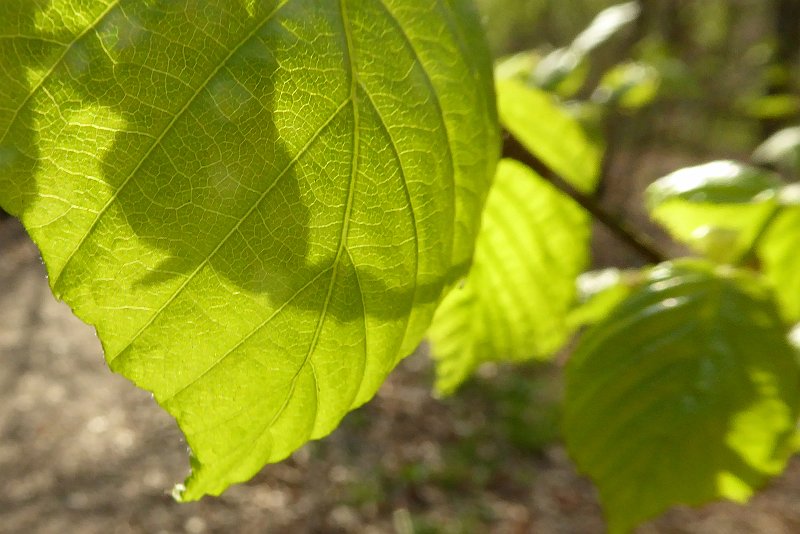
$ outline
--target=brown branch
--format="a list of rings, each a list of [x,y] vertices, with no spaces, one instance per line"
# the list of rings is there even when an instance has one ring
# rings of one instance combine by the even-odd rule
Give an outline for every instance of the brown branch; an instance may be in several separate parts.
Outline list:
[[[593,198],[578,190],[564,179],[538,158],[529,152],[512,134],[505,132],[502,153],[503,157],[516,160],[530,167],[559,190],[574,200],[602,224],[611,230],[618,239],[632,248],[648,261],[655,263],[660,263],[668,260],[669,256],[662,252],[651,237],[638,231],[630,225],[628,221],[608,211]]]

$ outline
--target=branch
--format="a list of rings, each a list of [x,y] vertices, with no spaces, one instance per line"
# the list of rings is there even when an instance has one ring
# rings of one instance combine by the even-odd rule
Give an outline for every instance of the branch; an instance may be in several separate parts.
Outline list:
[[[596,219],[612,231],[621,241],[629,246],[647,260],[654,263],[660,263],[668,260],[669,256],[660,250],[658,246],[651,237],[636,230],[624,219],[608,211],[593,198],[579,191],[565,180],[538,158],[532,154],[509,132],[504,132],[504,138],[502,154],[504,158],[514,159],[530,167],[559,190],[571,198],[586,210]]]

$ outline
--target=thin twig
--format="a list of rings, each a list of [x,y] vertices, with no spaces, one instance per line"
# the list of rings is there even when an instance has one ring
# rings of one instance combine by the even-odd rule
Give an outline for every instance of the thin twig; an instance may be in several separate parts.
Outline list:
[[[570,197],[587,211],[596,219],[608,228],[623,242],[639,253],[642,257],[651,262],[660,263],[668,260],[669,256],[662,252],[651,237],[633,228],[628,221],[608,211],[594,199],[576,189],[537,157],[530,153],[512,134],[505,132],[502,153],[503,157],[516,160],[530,167],[563,193]]]

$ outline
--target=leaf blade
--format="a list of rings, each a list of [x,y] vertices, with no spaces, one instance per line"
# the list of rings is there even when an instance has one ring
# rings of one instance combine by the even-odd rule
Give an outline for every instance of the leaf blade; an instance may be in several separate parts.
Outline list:
[[[721,498],[743,501],[763,482],[781,471],[795,447],[795,425],[798,407],[798,367],[783,326],[768,293],[750,274],[716,270],[700,261],[658,266],[648,284],[620,305],[607,320],[588,332],[568,365],[564,427],[568,448],[581,469],[589,474],[599,487],[612,532],[626,532],[641,521],[677,503],[694,505]]]
[[[12,96],[23,112],[7,119],[9,133],[0,146],[0,199],[1,204],[20,216],[44,255],[54,292],[97,329],[112,368],[154,394],[157,401],[176,417],[192,449],[192,473],[181,498],[193,500],[250,477],[266,462],[280,461],[307,440],[327,435],[349,410],[369,400],[390,370],[418,343],[444,290],[471,259],[479,211],[485,198],[499,146],[488,57],[469,2],[410,3],[391,0],[370,3],[294,1],[199,3],[181,7],[168,2],[65,2],[47,7],[20,2],[8,33],[73,44],[40,54],[21,46],[0,59],[0,87],[15,87]],[[38,79],[27,71],[53,72]],[[71,24],[40,23],[62,18]]]
[[[524,165],[513,160],[502,160],[483,215],[483,222],[476,246],[475,261],[463,286],[453,289],[440,305],[428,334],[432,354],[437,364],[436,390],[443,395],[452,393],[479,364],[490,361],[520,361],[551,356],[566,340],[572,330],[567,316],[575,297],[575,279],[588,263],[590,228],[590,219],[582,208]]]

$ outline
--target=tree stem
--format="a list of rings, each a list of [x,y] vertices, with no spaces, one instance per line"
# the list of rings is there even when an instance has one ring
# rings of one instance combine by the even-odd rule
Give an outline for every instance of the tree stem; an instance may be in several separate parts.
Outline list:
[[[532,154],[509,132],[504,132],[504,140],[502,153],[503,157],[516,160],[530,167],[555,187],[575,201],[601,223],[614,233],[620,240],[637,252],[648,261],[655,263],[660,263],[668,260],[669,256],[662,252],[651,237],[638,231],[630,225],[628,221],[608,211],[593,198],[581,192],[571,185],[537,157]]]

